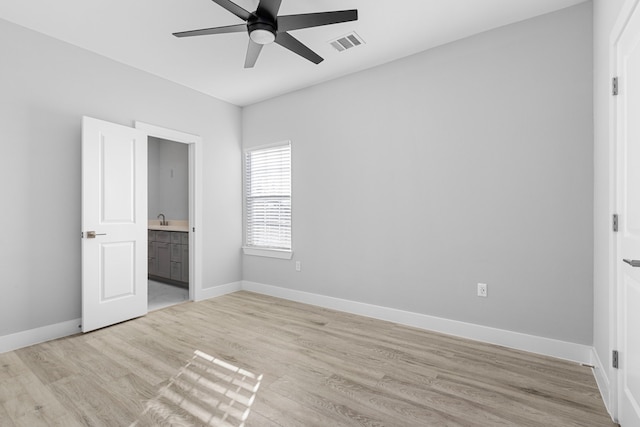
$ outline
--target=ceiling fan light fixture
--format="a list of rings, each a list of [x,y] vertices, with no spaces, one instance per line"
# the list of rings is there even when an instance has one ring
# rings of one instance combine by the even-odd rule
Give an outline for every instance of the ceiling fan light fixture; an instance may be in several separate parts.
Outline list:
[[[265,29],[255,29],[250,32],[250,36],[251,40],[258,44],[264,45],[269,44],[274,42],[276,37],[274,32]]]

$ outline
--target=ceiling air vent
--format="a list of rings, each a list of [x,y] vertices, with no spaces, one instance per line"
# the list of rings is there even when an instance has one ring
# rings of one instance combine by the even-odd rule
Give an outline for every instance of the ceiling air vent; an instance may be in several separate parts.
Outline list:
[[[337,51],[342,52],[355,47],[365,44],[362,38],[353,32],[336,39],[329,42]]]

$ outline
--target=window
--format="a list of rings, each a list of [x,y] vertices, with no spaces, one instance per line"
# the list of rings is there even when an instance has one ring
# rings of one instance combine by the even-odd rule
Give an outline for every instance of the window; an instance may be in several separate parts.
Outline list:
[[[245,254],[267,256],[291,259],[291,142],[287,142],[245,151],[244,163],[245,183],[244,193],[245,221],[245,243],[244,250]]]

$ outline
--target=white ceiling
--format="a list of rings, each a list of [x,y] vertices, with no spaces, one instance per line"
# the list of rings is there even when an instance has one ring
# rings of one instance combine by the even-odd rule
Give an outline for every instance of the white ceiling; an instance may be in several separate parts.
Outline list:
[[[243,106],[324,81],[372,67],[487,30],[581,3],[586,0],[287,0],[283,0],[279,15],[350,9],[359,9],[359,21],[293,31],[293,35],[326,60],[316,65],[275,44],[265,46],[254,69],[243,69],[248,39],[247,33],[213,35],[178,39],[172,36],[173,32],[243,23],[239,18],[209,0],[3,0],[0,4],[0,18],[18,24],[237,105]],[[367,44],[338,54],[327,42],[355,30]],[[258,0],[234,0],[248,11],[255,11]]]

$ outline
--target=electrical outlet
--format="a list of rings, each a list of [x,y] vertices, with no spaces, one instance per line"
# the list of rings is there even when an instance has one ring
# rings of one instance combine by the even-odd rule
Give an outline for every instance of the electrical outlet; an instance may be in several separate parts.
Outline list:
[[[477,286],[477,295],[480,297],[487,297],[488,295],[488,285],[484,283],[478,283]]]
[[[295,266],[296,271],[301,271],[301,263],[300,261],[296,261]]]

